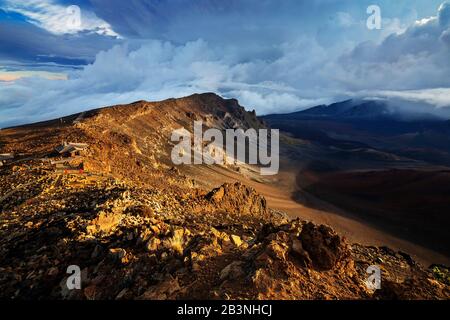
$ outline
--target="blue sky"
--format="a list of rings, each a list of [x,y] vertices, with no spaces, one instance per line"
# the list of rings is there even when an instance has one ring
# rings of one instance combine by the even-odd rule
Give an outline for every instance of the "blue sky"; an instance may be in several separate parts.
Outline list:
[[[229,0],[85,0],[81,1],[57,0],[0,0],[0,127],[47,119],[97,107],[143,99],[154,100],[187,95],[195,92],[214,91],[226,97],[235,97],[249,109],[256,109],[259,114],[287,112],[351,97],[387,98],[413,104],[423,104],[437,111],[450,104],[450,3],[443,0]],[[369,30],[366,25],[368,6],[375,4],[381,8],[381,30]],[[80,23],[73,23],[73,6],[80,7]]]

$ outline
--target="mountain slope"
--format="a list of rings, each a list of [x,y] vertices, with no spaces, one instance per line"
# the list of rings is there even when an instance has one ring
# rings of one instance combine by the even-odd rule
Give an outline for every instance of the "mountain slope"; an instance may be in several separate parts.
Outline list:
[[[161,173],[173,166],[170,157],[170,151],[174,144],[170,140],[173,131],[180,128],[185,128],[193,133],[193,121],[203,121],[204,129],[211,127],[222,129],[239,127],[245,129],[251,127],[258,128],[263,126],[254,113],[247,112],[234,99],[226,100],[214,94],[202,94],[179,99],[170,99],[159,102],[138,101],[129,105],[121,105],[84,112],[82,121],[73,121],[81,115],[75,115],[60,119],[36,124],[3,130],[0,139],[3,152],[7,152],[44,155],[52,152],[54,147],[64,141],[80,142],[90,144],[84,159],[84,165],[87,170],[92,170],[108,174],[113,173],[116,177],[128,179],[144,183],[158,181]]]
[[[142,101],[133,104],[100,109],[48,122],[8,129],[0,131],[1,153],[14,152],[17,158],[0,168],[0,297],[5,299],[275,299],[445,299],[449,294],[449,286],[441,275],[449,270],[443,267],[425,269],[406,254],[385,248],[366,247],[358,244],[351,245],[331,228],[299,220],[291,220],[283,213],[269,208],[266,199],[252,188],[239,183],[227,183],[212,189],[197,188],[191,177],[200,177],[203,166],[192,168],[173,168],[169,160],[171,130],[181,127],[191,128],[193,119],[200,119],[212,127],[223,128],[264,126],[253,113],[248,113],[234,100],[225,100],[211,93],[151,103]],[[49,160],[59,159],[52,150],[60,141],[83,142],[90,144],[82,159],[85,170],[80,172],[57,171]],[[383,290],[374,292],[365,285],[367,266],[383,262]],[[82,289],[67,290],[68,265],[78,265],[82,272]],[[232,167],[223,166],[223,177],[216,173],[214,179],[224,180],[226,175],[241,174]]]
[[[309,117],[316,118],[321,117],[319,118],[362,119],[373,119],[386,117],[386,118],[394,116],[394,113],[388,107],[386,103],[379,101],[363,101],[347,100],[342,102],[334,103],[330,105],[322,105],[290,114],[291,119],[306,119]],[[271,115],[270,119],[282,119],[284,115]]]

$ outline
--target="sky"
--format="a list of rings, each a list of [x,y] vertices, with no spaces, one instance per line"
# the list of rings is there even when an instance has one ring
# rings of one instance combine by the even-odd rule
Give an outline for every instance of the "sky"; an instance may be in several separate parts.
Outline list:
[[[290,112],[350,98],[389,99],[407,105],[420,105],[437,112],[450,106],[450,1],[437,0],[159,0],[0,0],[0,128],[54,118],[98,107],[144,100],[154,101],[202,92],[215,92],[227,98],[236,98],[249,110],[255,109],[259,114]],[[375,12],[367,9],[373,5],[379,8],[381,28],[368,28]]]

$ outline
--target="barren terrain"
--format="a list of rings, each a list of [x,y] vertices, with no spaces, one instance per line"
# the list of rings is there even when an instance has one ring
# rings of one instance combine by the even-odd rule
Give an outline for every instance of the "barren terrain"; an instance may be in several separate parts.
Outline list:
[[[261,178],[254,167],[230,164],[223,166],[173,166],[169,158],[171,146],[170,133],[181,126],[192,130],[193,119],[201,119],[211,127],[222,129],[233,128],[265,127],[253,112],[247,112],[234,100],[225,100],[211,93],[159,102],[137,102],[133,104],[95,110],[85,113],[81,121],[75,121],[80,115],[0,131],[0,153],[15,153],[15,158],[0,168],[1,181],[0,186],[0,284],[2,298],[75,299],[183,299],[188,298],[229,299],[445,299],[449,297],[448,269],[442,266],[427,267],[431,263],[448,263],[447,257],[384,232],[369,224],[354,218],[350,214],[306,193],[299,200],[296,176],[288,164],[278,176]],[[82,155],[83,171],[56,171],[51,161],[61,157],[54,152],[54,147],[64,141],[88,143],[89,147]],[[83,277],[83,290],[69,291],[65,286],[67,265],[80,265]],[[384,285],[381,291],[369,290],[365,283],[367,266],[378,264],[382,270]]]

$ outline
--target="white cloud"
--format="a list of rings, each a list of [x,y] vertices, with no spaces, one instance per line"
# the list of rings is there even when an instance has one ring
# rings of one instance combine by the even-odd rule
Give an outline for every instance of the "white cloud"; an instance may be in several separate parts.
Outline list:
[[[64,6],[56,3],[52,0],[29,0],[25,1],[5,0],[3,9],[7,11],[11,11],[19,13],[28,18],[29,22],[39,26],[54,34],[71,34],[83,31],[91,31],[100,34],[110,36],[119,36],[107,22],[100,19],[92,12],[85,10],[81,10],[78,20],[77,12],[69,9],[69,6]]]
[[[435,88],[433,89],[410,90],[400,91],[392,91],[388,90],[374,91],[365,91],[357,93],[357,95],[362,96],[370,96],[389,99],[394,98],[417,103],[423,103],[440,108],[446,107],[450,107],[450,88]]]
[[[258,114],[282,113],[293,112],[303,108],[305,108],[316,105],[329,103],[331,102],[328,98],[316,99],[302,99],[297,95],[290,93],[271,92],[269,93],[261,93],[253,91],[243,90],[235,90],[227,93],[233,97],[238,97],[241,104],[249,108],[258,110]]]
[[[446,5],[442,5],[437,15],[417,21],[403,32],[391,34],[379,44],[372,42],[365,42],[357,46],[351,53],[342,58],[342,66],[346,73],[347,83],[347,90],[352,91],[369,90],[389,90],[393,91],[450,87],[450,48],[448,41],[448,35],[450,31],[447,20],[447,15],[450,15],[450,2]]]
[[[116,46],[109,50],[98,54],[94,63],[79,71],[74,71],[66,81],[52,81],[34,78],[21,79],[7,85],[0,83],[1,105],[17,106],[21,107],[0,110],[4,124],[14,122],[25,122],[46,119],[101,106],[129,102],[142,99],[155,100],[183,96],[198,92],[214,91],[228,97],[240,98],[242,104],[251,109],[255,108],[260,113],[292,111],[298,108],[313,105],[324,100],[320,98],[304,98],[299,90],[282,81],[285,68],[292,69],[299,64],[301,58],[285,54],[280,58],[271,62],[263,61],[242,62],[234,53],[226,54],[219,48],[213,48],[202,39],[177,46],[168,42],[155,41],[146,42],[135,50],[127,45]],[[272,74],[273,81],[266,80]],[[304,63],[303,68],[309,67]]]

